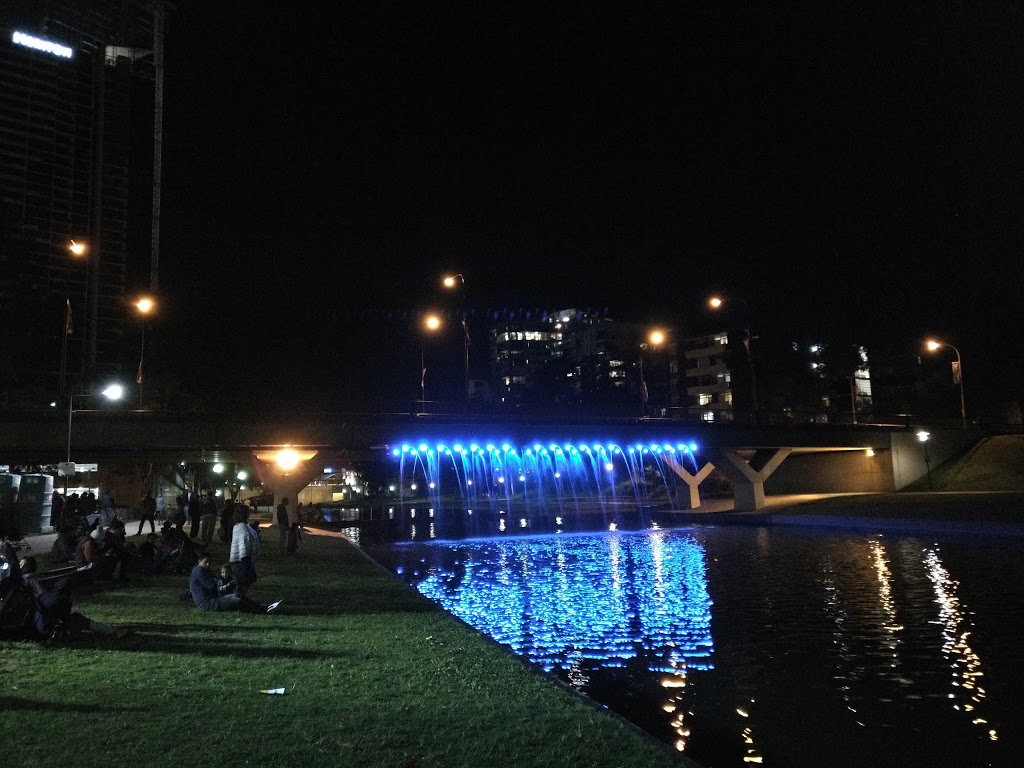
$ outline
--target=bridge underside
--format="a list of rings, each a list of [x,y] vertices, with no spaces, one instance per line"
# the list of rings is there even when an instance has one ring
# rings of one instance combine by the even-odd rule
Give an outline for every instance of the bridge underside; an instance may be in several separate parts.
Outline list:
[[[576,423],[540,423],[385,415],[281,417],[262,419],[183,417],[156,413],[76,412],[70,435],[66,416],[50,413],[28,420],[9,419],[0,424],[0,463],[54,465],[66,459],[70,442],[72,459],[81,462],[141,462],[170,470],[184,462],[243,462],[252,465],[261,481],[278,496],[292,496],[327,465],[357,467],[386,459],[386,449],[406,441],[452,441],[454,437],[505,440],[521,446],[548,441],[586,443],[590,441],[626,446],[640,442],[696,445],[685,462],[664,455],[666,465],[687,484],[689,507],[700,507],[700,487],[716,468],[732,483],[737,511],[757,511],[765,506],[765,493],[868,491],[896,490],[924,474],[931,464],[967,447],[978,435],[961,430],[924,445],[918,442],[912,429],[864,425],[755,427],[736,425],[711,425],[663,420],[598,420]],[[265,456],[286,446],[311,454],[302,468],[285,471]]]

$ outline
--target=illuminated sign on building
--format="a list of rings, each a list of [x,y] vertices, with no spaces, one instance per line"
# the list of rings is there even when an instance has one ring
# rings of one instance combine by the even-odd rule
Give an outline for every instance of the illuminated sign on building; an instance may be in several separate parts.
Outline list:
[[[15,31],[12,37],[12,41],[16,44],[51,54],[63,58],[71,58],[73,54],[73,50],[69,47],[61,45],[57,43],[32,36],[21,32]]]

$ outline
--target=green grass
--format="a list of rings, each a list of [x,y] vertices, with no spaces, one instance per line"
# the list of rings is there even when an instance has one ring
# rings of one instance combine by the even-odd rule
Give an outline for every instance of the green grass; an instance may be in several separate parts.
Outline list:
[[[570,694],[448,615],[369,561],[352,544],[333,538],[306,535],[299,558],[286,558],[276,552],[276,527],[264,532],[264,551],[257,563],[259,578],[251,593],[256,600],[286,599],[280,614],[204,613],[177,599],[187,580],[184,576],[139,577],[129,585],[77,596],[75,607],[96,620],[135,627],[137,634],[121,640],[87,635],[65,645],[48,646],[29,641],[0,640],[0,741],[9,760],[23,768],[61,766],[211,766],[222,768],[237,766],[396,766],[400,768],[514,766],[671,766],[681,762],[613,717]],[[214,562],[225,560],[226,546],[214,544]],[[286,687],[286,695],[263,695],[260,689]]]

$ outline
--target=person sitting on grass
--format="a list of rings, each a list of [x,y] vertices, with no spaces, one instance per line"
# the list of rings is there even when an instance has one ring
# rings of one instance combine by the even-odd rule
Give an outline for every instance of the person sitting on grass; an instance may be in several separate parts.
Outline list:
[[[210,557],[204,556],[192,570],[190,578],[190,592],[194,603],[200,610],[218,612],[234,610],[257,613],[272,613],[280,606],[281,600],[265,606],[237,593],[223,592],[221,587],[227,587],[210,566]]]
[[[134,633],[130,628],[115,628],[107,624],[95,621],[72,609],[71,593],[72,581],[70,576],[61,578],[50,584],[44,584],[38,576],[36,558],[28,555],[19,564],[23,584],[33,595],[36,607],[32,621],[32,628],[41,639],[49,641],[62,641],[75,638],[84,631],[111,637],[125,637]]]

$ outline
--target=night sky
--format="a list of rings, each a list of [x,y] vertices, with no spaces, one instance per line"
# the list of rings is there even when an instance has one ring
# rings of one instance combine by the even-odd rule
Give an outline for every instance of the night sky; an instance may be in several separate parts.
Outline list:
[[[168,306],[164,356],[194,355],[237,368],[258,357],[315,376],[283,343],[297,335],[314,347],[354,331],[332,324],[361,312],[408,311],[438,300],[435,281],[447,269],[466,275],[466,303],[476,308],[607,308],[612,317],[698,327],[709,291],[744,297],[756,325],[777,336],[842,338],[913,357],[925,333],[939,334],[962,350],[966,381],[996,381],[1019,396],[1020,264],[1024,194],[1024,13],[1016,3],[946,3],[878,10],[836,1],[786,9],[678,4],[665,16],[625,4],[618,9],[550,7],[359,3],[327,8],[321,3],[291,2],[258,9],[182,0],[169,22],[161,291]],[[247,340],[240,345],[181,321],[224,323]],[[279,332],[281,315],[302,320]]]

